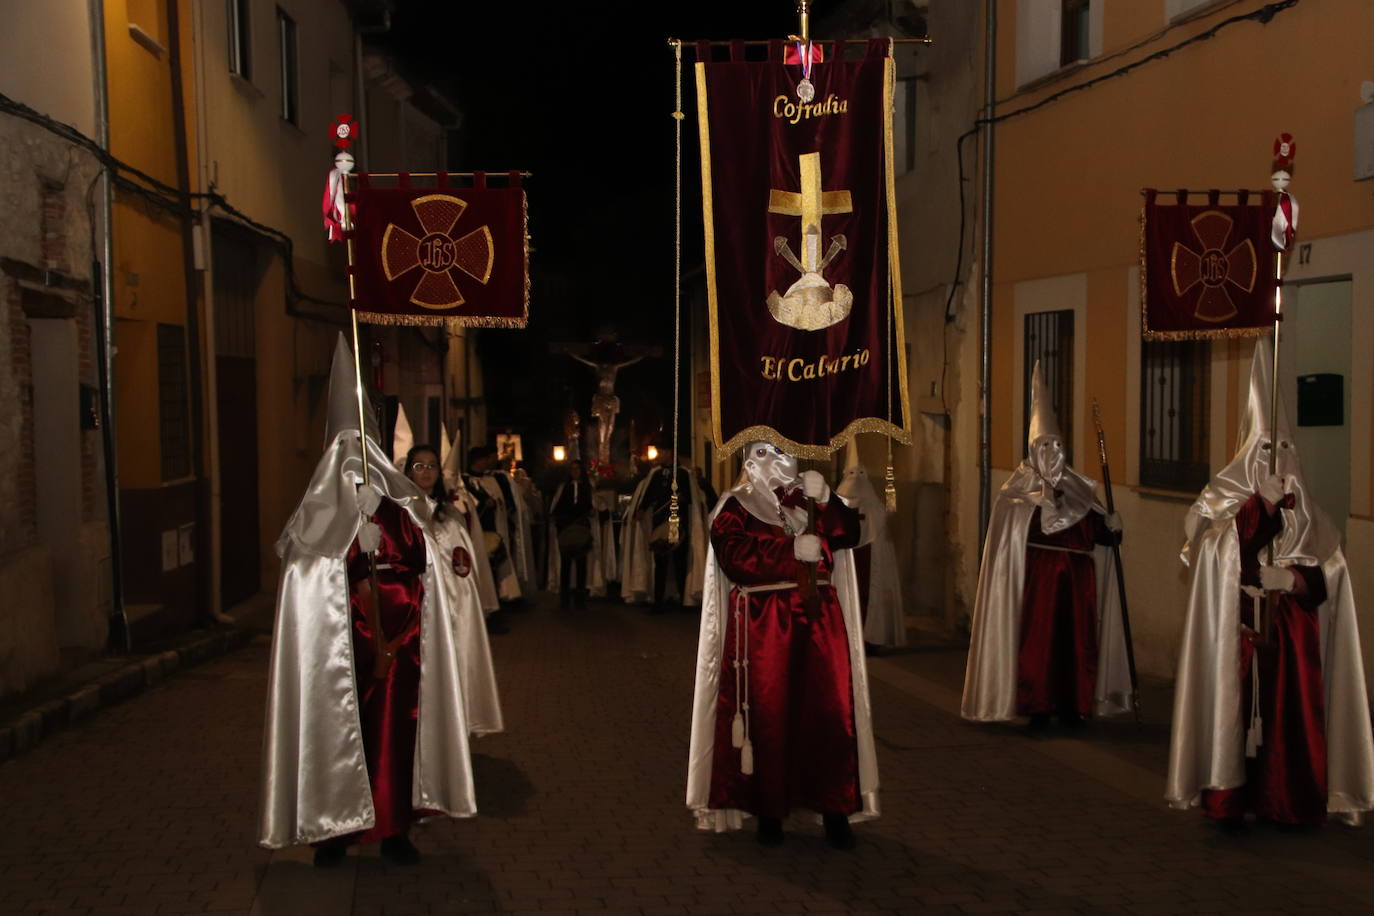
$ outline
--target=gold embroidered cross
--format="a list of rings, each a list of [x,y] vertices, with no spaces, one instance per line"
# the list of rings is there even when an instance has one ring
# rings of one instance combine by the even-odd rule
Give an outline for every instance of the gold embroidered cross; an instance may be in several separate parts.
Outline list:
[[[770,189],[768,212],[801,217],[802,265],[807,272],[818,272],[824,266],[820,257],[821,219],[822,215],[852,212],[852,200],[849,190],[822,191],[820,152],[799,155],[800,175],[800,193]]]

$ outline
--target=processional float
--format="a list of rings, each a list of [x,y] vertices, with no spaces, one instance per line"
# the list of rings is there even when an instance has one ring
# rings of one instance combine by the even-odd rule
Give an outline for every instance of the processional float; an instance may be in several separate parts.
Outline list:
[[[825,459],[864,431],[887,436],[886,503],[895,510],[892,441],[910,445],[913,431],[908,399],[894,177],[892,125],[896,43],[928,43],[929,39],[812,40],[808,0],[800,0],[800,34],[769,41],[668,41],[675,60],[675,329],[681,314],[683,51],[695,54],[696,117],[700,144],[713,445],[720,460],[755,440],[765,440],[801,458]],[[669,522],[670,540],[678,540],[678,501],[674,475]],[[673,444],[677,454],[677,374],[675,370]]]
[[[527,204],[522,182],[529,172],[420,172],[378,173],[356,172],[350,148],[360,129],[350,114],[337,117],[331,136],[338,151],[324,191],[322,210],[328,239],[346,242],[350,312],[360,439],[366,436],[367,422],[360,352],[359,322],[387,325],[524,328],[527,324],[529,302]],[[376,649],[376,676],[384,677],[395,651],[386,638],[375,602],[378,593],[375,558],[369,553],[371,590],[365,595],[364,610]],[[363,486],[371,480],[366,447],[361,448]]]

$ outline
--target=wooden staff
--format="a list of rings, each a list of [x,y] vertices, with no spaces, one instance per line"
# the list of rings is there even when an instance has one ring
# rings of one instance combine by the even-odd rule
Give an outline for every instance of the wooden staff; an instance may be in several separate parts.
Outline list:
[[[1269,436],[1268,473],[1272,476],[1276,471],[1276,458],[1279,445],[1277,421],[1280,395],[1279,366],[1282,313],[1282,274],[1283,250],[1279,249],[1275,254],[1275,282],[1273,348],[1269,419]],[[1276,614],[1280,592],[1266,590],[1263,613],[1260,620],[1256,622],[1259,643],[1268,643],[1272,637],[1270,622]],[[1275,556],[1274,546],[1272,538],[1267,547],[1267,565],[1274,566]]]
[[[1113,543],[1111,547],[1115,570],[1131,687],[1131,706],[1138,725],[1141,721],[1138,680],[1133,644],[1119,543]],[[1100,404],[1094,399],[1093,410],[1107,509],[1110,514],[1115,514],[1113,491],[1105,443],[1105,437],[1101,419]]]

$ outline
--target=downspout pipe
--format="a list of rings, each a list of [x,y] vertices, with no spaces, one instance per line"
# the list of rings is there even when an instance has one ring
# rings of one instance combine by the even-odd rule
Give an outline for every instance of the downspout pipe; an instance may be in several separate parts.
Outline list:
[[[177,2],[167,4],[167,18],[170,79],[177,186],[188,202],[181,220],[183,288],[186,298],[186,349],[189,355],[187,403],[189,408],[191,443],[191,469],[195,479],[196,509],[195,513],[196,553],[195,574],[198,612],[211,617],[215,602],[210,555],[212,551],[210,533],[211,501],[204,457],[205,428],[204,423],[205,386],[202,367],[204,354],[201,345],[201,318],[195,249],[196,217],[189,206],[191,187],[189,144],[180,20]]]
[[[107,639],[107,652],[124,653],[131,650],[130,633],[124,601],[121,538],[121,525],[114,390],[114,287],[113,276],[114,240],[112,220],[113,204],[113,186],[110,165],[102,168],[99,215],[103,236],[99,258],[95,260],[94,288],[99,290],[96,306],[96,355],[99,376],[102,420],[101,425],[110,549],[111,606]],[[88,0],[88,20],[90,24],[96,140],[108,154],[110,148],[109,98],[105,38],[104,0]]]
[[[202,383],[204,390],[204,449],[205,469],[208,479],[208,555],[202,559],[209,567],[209,611],[212,619],[219,624],[237,624],[236,619],[226,613],[223,607],[223,556],[222,485],[219,439],[217,352],[215,317],[213,223],[209,207],[202,207],[199,213],[202,276],[201,281],[202,318],[200,340],[191,342],[203,353]],[[192,3],[197,145],[196,168],[199,192],[211,191],[205,51],[206,45],[204,4]]]
[[[986,0],[985,71],[985,97],[983,121],[984,135],[982,218],[983,229],[982,248],[980,378],[980,434],[979,547],[985,542],[990,514],[991,486],[991,336],[993,277],[993,206],[994,198],[996,54],[996,0]]]

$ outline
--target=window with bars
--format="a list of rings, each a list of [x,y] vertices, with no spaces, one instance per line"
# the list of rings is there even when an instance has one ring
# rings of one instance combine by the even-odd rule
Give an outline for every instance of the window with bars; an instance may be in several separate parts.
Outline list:
[[[189,446],[189,414],[187,384],[187,360],[184,332],[182,326],[159,323],[157,327],[158,378],[159,396],[159,427],[161,454],[161,475],[164,482],[185,478],[191,474]]]
[[[1207,341],[1144,341],[1141,353],[1140,485],[1172,490],[1197,491],[1207,483],[1210,473],[1208,458],[1208,424],[1210,405],[1210,355]]]
[[[1072,397],[1073,389],[1074,311],[1062,310],[1028,313],[1024,316],[1023,353],[1023,426],[1020,449],[1025,452],[1031,419],[1032,371],[1038,360],[1054,408],[1063,439],[1066,456],[1072,462],[1073,424]]]
[[[1061,27],[1060,66],[1066,66],[1091,57],[1090,44],[1090,0],[1062,0],[1061,9]]]
[[[249,0],[227,0],[227,14],[228,60],[230,72],[239,76],[246,80],[251,80]]]
[[[284,120],[292,124],[299,124],[299,80],[297,32],[296,22],[286,13],[278,7],[277,14],[281,71],[281,115]]]

